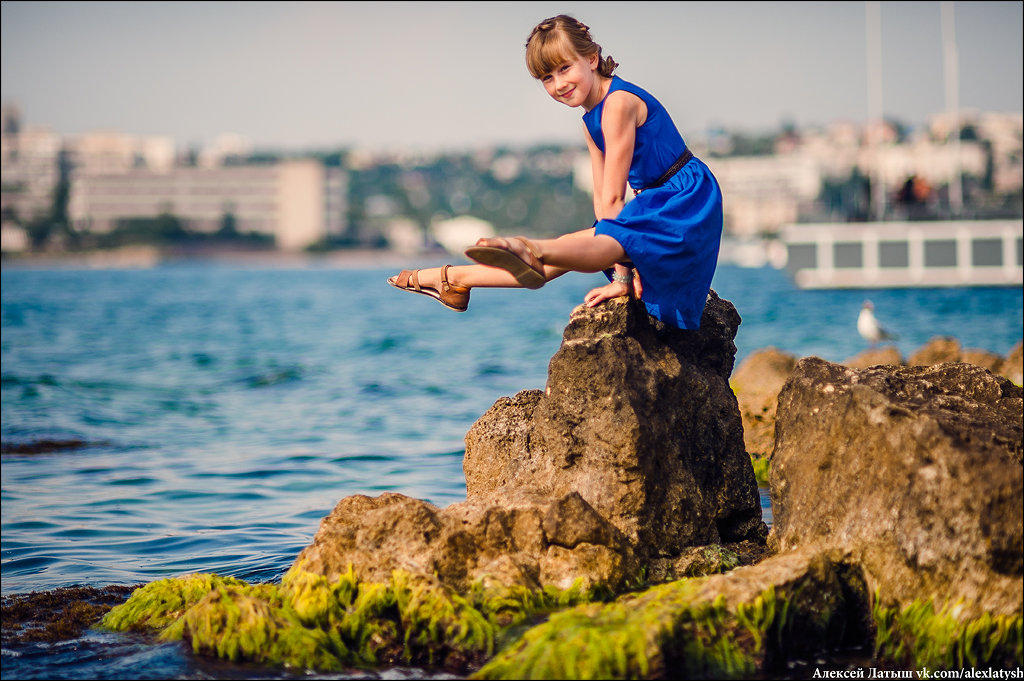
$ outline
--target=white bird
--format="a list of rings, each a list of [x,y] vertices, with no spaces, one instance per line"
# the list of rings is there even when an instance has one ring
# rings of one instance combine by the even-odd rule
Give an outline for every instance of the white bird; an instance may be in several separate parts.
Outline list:
[[[895,335],[890,332],[881,325],[876,318],[873,311],[874,307],[870,301],[865,301],[860,311],[857,323],[857,329],[860,335],[865,339],[870,342],[873,347],[883,340],[894,339]]]

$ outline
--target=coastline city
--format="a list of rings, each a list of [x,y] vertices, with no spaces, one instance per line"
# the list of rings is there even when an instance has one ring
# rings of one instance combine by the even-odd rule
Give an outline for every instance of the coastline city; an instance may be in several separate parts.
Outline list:
[[[590,162],[582,145],[478,148],[459,152],[389,152],[358,149],[260,150],[238,134],[223,134],[207,146],[182,148],[172,138],[111,131],[66,136],[32,120],[13,102],[4,102],[2,114],[2,249],[5,264],[67,260],[102,267],[147,267],[169,258],[206,257],[316,258],[347,265],[456,254],[475,238],[501,231],[543,237],[568,232],[592,221]],[[889,119],[870,126],[841,121],[814,128],[785,124],[766,132],[715,130],[686,135],[689,145],[715,172],[727,197],[722,262],[745,266],[786,265],[786,250],[779,240],[788,226],[811,223],[841,226],[855,223],[960,220],[1010,221],[1017,239],[1004,250],[1021,265],[1020,219],[1024,216],[1024,174],[1022,170],[1022,114],[961,111],[957,115],[937,114],[919,125]]]
[[[1022,2],[559,3],[317,2],[3,2],[3,92],[0,98],[0,258],[2,269],[0,678],[6,679],[786,679],[1024,678],[1024,62]]]

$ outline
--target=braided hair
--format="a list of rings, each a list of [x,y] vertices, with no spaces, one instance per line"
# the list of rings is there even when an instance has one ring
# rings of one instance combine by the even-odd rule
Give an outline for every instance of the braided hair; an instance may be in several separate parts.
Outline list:
[[[577,55],[585,57],[598,56],[598,74],[610,78],[618,64],[610,57],[602,57],[602,47],[591,39],[589,27],[572,17],[564,14],[543,20],[533,29],[526,43],[526,60],[528,69],[533,76],[538,79],[563,64],[574,59]]]

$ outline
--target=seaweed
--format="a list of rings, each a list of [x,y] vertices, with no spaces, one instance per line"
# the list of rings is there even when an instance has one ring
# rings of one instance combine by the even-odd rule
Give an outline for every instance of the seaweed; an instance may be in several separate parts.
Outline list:
[[[961,618],[962,604],[946,604],[937,610],[932,600],[916,600],[905,607],[884,607],[876,592],[872,612],[875,625],[875,658],[883,663],[909,668],[929,667],[934,668],[1000,667],[1007,668],[1024,666],[1024,628],[1021,614],[997,615],[985,613],[975,618]]]
[[[128,601],[108,612],[100,626],[117,631],[151,630],[164,640],[186,640],[196,653],[230,660],[329,671],[349,666],[368,667],[399,662],[460,669],[479,664],[494,652],[499,633],[557,608],[573,605],[606,593],[599,587],[584,589],[580,580],[566,590],[475,584],[462,596],[433,577],[395,570],[387,583],[360,581],[351,567],[332,581],[296,565],[276,584],[251,584],[211,574],[199,574],[158,581],[137,589]]]

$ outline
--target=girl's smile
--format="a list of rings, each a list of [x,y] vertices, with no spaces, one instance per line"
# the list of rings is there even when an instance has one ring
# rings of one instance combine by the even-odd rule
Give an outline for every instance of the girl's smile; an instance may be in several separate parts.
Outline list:
[[[606,93],[608,80],[597,74],[597,56],[585,57],[577,55],[576,59],[564,63],[545,75],[540,79],[549,95],[555,100],[572,107],[582,107],[588,111],[598,104]]]

